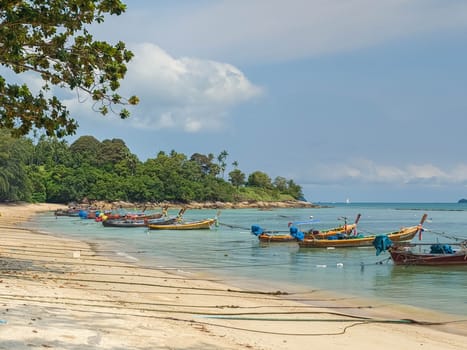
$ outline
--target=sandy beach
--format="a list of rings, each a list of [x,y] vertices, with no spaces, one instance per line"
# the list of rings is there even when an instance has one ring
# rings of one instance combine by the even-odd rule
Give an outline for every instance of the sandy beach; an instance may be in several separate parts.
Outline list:
[[[110,251],[98,247],[91,243],[48,235],[26,227],[25,222],[38,212],[55,210],[64,206],[49,204],[19,204],[15,205],[0,205],[0,313],[0,349],[177,349],[181,350],[196,349],[304,349],[308,348],[327,349],[465,349],[467,338],[467,319],[411,308],[395,308],[390,305],[373,305],[368,309],[366,301],[352,298],[335,300],[331,295],[322,292],[299,296],[308,303],[272,290],[243,290],[211,279],[205,275],[186,274],[143,267]]]

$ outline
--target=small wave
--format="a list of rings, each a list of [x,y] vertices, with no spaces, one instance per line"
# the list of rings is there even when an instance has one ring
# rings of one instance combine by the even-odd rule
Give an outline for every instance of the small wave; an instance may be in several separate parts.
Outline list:
[[[120,256],[124,257],[131,260],[138,261],[139,259],[133,256],[123,252],[116,252],[117,255]]]

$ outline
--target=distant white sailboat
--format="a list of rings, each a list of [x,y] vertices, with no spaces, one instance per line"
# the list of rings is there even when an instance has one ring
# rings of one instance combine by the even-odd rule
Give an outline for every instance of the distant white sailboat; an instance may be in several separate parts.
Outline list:
[[[350,199],[348,197],[346,200],[346,204],[349,204],[350,203]]]

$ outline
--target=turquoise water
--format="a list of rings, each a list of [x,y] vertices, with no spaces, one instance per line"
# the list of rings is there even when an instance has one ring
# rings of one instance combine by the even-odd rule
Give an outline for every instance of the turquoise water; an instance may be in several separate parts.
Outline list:
[[[269,291],[281,290],[289,292],[321,289],[358,297],[382,300],[388,303],[405,304],[465,316],[467,312],[465,293],[467,289],[467,266],[455,267],[394,266],[386,253],[376,256],[374,248],[311,249],[298,247],[296,243],[278,244],[262,244],[250,232],[251,225],[256,224],[271,230],[287,230],[287,222],[307,219],[311,216],[320,221],[314,227],[323,229],[337,226],[344,222],[337,218],[348,217],[348,222],[352,222],[358,213],[362,214],[358,229],[361,234],[374,234],[392,232],[403,226],[416,226],[424,213],[428,213],[428,219],[424,226],[426,230],[422,235],[422,242],[452,242],[452,237],[467,239],[467,204],[352,203],[348,204],[329,204],[330,208],[278,209],[267,211],[252,209],[223,210],[219,218],[220,226],[212,230],[188,231],[148,231],[144,228],[107,228],[91,220],[63,217],[55,218],[52,213],[35,217],[34,226],[43,231],[99,243],[99,248],[115,250],[121,256],[146,266],[206,273],[237,285],[247,284],[260,286]],[[214,216],[217,210],[187,210],[185,219],[200,219]]]

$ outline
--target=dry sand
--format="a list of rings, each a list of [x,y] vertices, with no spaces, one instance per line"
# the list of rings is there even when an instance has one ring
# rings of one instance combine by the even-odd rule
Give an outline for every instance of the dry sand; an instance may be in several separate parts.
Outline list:
[[[310,349],[425,349],[466,349],[467,324],[465,320],[446,325],[418,324],[407,324],[397,321],[404,318],[434,322],[454,321],[455,317],[409,308],[397,308],[381,305],[368,309],[365,302],[353,299],[334,301],[329,294],[311,294],[299,296],[308,300],[308,305],[291,300],[291,296],[282,296],[264,291],[242,290],[196,275],[184,276],[138,266],[121,258],[111,251],[100,250],[88,243],[39,233],[19,225],[39,211],[53,210],[60,206],[46,204],[0,205],[0,349],[112,349],[116,350],[131,349]],[[223,319],[218,316],[229,316],[235,319]]]

